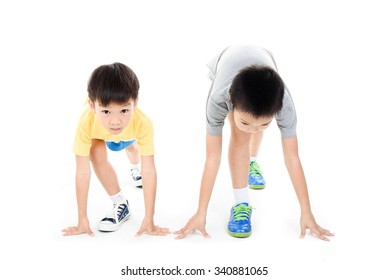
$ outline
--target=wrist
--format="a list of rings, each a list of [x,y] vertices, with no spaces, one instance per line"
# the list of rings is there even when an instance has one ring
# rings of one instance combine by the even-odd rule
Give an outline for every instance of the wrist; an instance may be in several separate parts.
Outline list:
[[[199,208],[196,213],[196,215],[204,217],[206,217],[207,211],[207,209],[203,209]]]
[[[147,221],[153,221],[153,218],[154,214],[152,213],[146,213],[144,217],[144,220]]]
[[[80,220],[87,219],[88,217],[87,218],[87,213],[86,212],[84,213],[79,213],[78,216],[79,221]]]
[[[312,213],[310,207],[306,208],[301,208],[301,215],[312,215]]]

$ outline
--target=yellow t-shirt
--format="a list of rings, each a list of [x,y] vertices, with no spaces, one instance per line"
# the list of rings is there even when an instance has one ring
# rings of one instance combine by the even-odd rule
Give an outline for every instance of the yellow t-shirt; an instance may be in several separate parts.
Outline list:
[[[88,106],[83,112],[79,120],[73,145],[73,149],[76,155],[81,156],[89,156],[92,139],[100,139],[109,142],[113,142],[117,143],[121,141],[128,141],[136,139],[138,145],[142,156],[154,155],[154,131],[152,122],[138,107],[133,114],[128,125],[120,134],[116,135],[112,134],[104,128],[95,115]]]

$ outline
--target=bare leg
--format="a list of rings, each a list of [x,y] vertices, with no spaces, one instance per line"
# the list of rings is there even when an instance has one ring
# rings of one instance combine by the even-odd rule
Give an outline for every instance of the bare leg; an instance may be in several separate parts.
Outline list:
[[[230,113],[228,117],[231,125],[231,136],[229,148],[229,164],[233,187],[233,191],[235,203],[232,209],[227,228],[230,235],[236,237],[247,237],[251,235],[251,224],[249,215],[251,214],[251,206],[246,206],[249,202],[248,179],[250,149],[250,143],[251,135],[240,130],[236,125],[232,113]]]
[[[249,150],[250,142],[251,135],[239,130],[235,124],[232,113],[231,112],[228,116],[231,126],[231,136],[229,148],[229,163],[232,182],[234,188],[243,188],[247,187],[248,183],[248,176],[247,176],[249,169],[249,160],[250,154]]]
[[[135,165],[140,163],[140,152],[139,147],[136,142],[132,144],[125,149],[127,157],[128,157],[131,163],[131,164]]]
[[[142,186],[142,178],[139,165],[141,160],[139,147],[136,142],[129,146],[125,149],[127,157],[128,157],[131,164],[131,174],[134,184],[135,187],[141,188]]]
[[[92,139],[92,146],[90,152],[90,159],[96,175],[105,189],[107,193],[111,196],[116,194],[121,190],[119,185],[117,176],[111,164],[109,163],[107,154],[106,145],[103,140]]]
[[[257,164],[251,165],[253,161],[257,163],[258,163],[258,160],[256,160],[261,142],[263,137],[263,131],[251,135],[250,146],[250,158],[251,156],[250,162],[249,183],[249,187],[252,189],[261,189],[265,188],[266,183]]]
[[[250,157],[257,157],[257,156],[261,142],[262,142],[263,135],[263,131],[261,131],[259,132],[251,135],[250,146]]]

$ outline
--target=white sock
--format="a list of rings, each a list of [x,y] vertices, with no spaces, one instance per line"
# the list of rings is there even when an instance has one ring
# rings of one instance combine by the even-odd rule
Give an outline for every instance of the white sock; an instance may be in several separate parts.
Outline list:
[[[111,200],[113,203],[114,204],[120,204],[126,201],[126,200],[122,192],[123,191],[119,191],[117,194],[110,196],[109,196]]]
[[[243,188],[237,189],[238,188],[233,188],[233,192],[235,200],[235,205],[242,203],[249,203],[249,190],[248,186]]]
[[[256,161],[257,159],[257,157],[250,157],[250,162]]]
[[[132,171],[132,169],[136,169],[140,170],[140,163],[135,163],[137,164],[130,163],[131,169]]]

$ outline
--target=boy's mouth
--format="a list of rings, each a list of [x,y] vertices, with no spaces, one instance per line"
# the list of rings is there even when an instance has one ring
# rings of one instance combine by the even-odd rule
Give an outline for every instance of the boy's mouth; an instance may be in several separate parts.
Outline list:
[[[121,128],[109,128],[112,130],[110,131],[117,132],[121,131]]]

